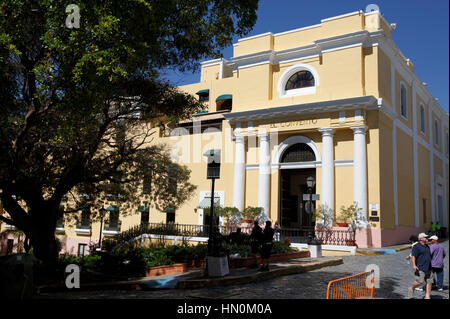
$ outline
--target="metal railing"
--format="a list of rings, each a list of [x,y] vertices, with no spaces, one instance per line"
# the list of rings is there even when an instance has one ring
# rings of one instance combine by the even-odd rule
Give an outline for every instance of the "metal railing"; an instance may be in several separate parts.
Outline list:
[[[373,299],[374,283],[374,276],[375,278],[374,270],[370,270],[372,271],[360,273],[355,275],[330,281],[327,287],[327,295],[326,299]]]
[[[337,230],[329,228],[311,227],[302,227],[298,228],[280,228],[280,240],[284,242],[287,238],[291,243],[307,243],[310,233],[314,235],[314,239],[326,245],[355,246],[355,230],[351,229],[345,230]],[[128,241],[143,234],[150,234],[163,236],[170,235],[188,237],[209,237],[209,225],[176,224],[174,223],[145,223],[134,227],[117,235],[118,242]],[[240,226],[237,224],[228,224],[224,226],[216,226],[222,235],[227,235],[235,231],[240,227],[241,233],[250,235],[252,231],[252,226]]]

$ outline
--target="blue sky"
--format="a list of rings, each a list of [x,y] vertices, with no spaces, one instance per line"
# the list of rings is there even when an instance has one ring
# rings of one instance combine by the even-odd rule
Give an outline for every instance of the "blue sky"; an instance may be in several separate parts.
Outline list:
[[[443,108],[449,113],[449,0],[434,0],[430,1],[416,0],[379,0],[375,1],[347,0],[338,1],[334,0],[260,0],[257,14],[258,18],[254,28],[246,37],[267,32],[277,33],[320,23],[322,19],[359,10],[365,11],[368,4],[377,4],[388,23],[397,23],[397,27],[393,32],[393,40],[405,56],[411,59],[415,67],[415,71],[421,81],[426,82],[428,90],[436,97]],[[189,73],[171,73],[167,78],[176,85],[180,85],[194,83],[200,80],[199,72],[193,74]],[[232,45],[222,50],[224,59],[232,57]],[[232,41],[237,44],[238,36]]]

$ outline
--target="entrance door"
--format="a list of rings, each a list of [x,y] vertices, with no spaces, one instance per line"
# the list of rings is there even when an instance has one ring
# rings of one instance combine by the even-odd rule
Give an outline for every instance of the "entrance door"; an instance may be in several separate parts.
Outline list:
[[[308,194],[308,190],[306,180],[309,176],[316,177],[316,172],[315,168],[302,168],[302,166],[309,166],[316,161],[315,153],[310,146],[305,143],[296,143],[289,146],[282,154],[280,160],[281,167],[280,182],[280,219],[282,227],[291,228],[297,228],[311,225],[311,216],[306,211],[306,205],[307,201],[303,201],[303,194]],[[315,194],[315,188],[311,191]],[[313,208],[314,210],[314,201]]]
[[[310,176],[315,177],[316,174],[315,169],[282,169],[280,176],[280,212],[281,226],[288,228],[298,228],[304,226],[310,226],[311,220],[310,221],[311,215],[306,212],[306,204],[308,202],[303,200],[303,195],[308,193],[308,188],[305,180]],[[315,188],[313,188],[311,193],[315,193]],[[313,201],[313,203],[313,209],[315,206]]]

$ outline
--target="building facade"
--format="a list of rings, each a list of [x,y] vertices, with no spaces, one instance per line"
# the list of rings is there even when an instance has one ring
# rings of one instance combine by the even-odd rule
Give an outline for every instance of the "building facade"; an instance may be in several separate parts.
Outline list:
[[[308,193],[306,179],[311,176],[315,179],[314,193],[320,196],[315,205],[323,208],[327,217],[321,222],[342,222],[341,210],[353,204],[359,207],[357,241],[359,247],[382,247],[406,242],[410,235],[429,230],[430,222],[437,222],[448,228],[449,186],[449,117],[416,74],[412,62],[404,57],[391,38],[393,28],[378,11],[367,13],[358,11],[322,20],[320,24],[275,34],[267,33],[241,39],[235,44],[233,58],[212,60],[201,63],[201,82],[179,87],[183,91],[198,96],[205,105],[205,110],[169,130],[155,128],[159,137],[155,143],[165,143],[171,147],[173,160],[189,167],[193,184],[199,187],[191,199],[175,211],[162,212],[147,207],[145,202],[133,214],[121,220],[122,231],[140,223],[142,219],[155,222],[203,225],[206,218],[202,208],[211,196],[211,181],[206,178],[206,158],[202,155],[209,149],[221,149],[221,178],[216,181],[214,196],[217,204],[243,209],[250,206],[263,208],[263,218],[280,222],[282,228],[298,228],[309,224],[304,194]],[[100,224],[90,226],[89,231],[66,225],[64,238],[67,252],[76,253],[91,241],[98,241]],[[105,234],[114,235],[119,229]]]

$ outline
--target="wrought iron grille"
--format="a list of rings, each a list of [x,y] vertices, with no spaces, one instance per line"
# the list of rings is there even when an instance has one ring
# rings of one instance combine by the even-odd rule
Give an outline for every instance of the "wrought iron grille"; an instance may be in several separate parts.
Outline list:
[[[314,161],[316,160],[314,152],[307,144],[302,143],[298,143],[289,147],[283,154],[281,160],[282,163],[297,162],[301,162]]]
[[[355,230],[350,228],[346,230],[335,230],[331,228],[309,227],[303,227],[299,228],[280,228],[280,240],[284,242],[287,238],[291,243],[307,243],[310,232],[314,231],[314,239],[319,241],[323,244],[328,245],[355,246]],[[198,225],[165,223],[149,223],[139,225],[117,235],[116,239],[118,243],[131,240],[142,234],[150,234],[163,236],[166,235],[171,235],[187,237],[209,237],[209,225]],[[241,228],[242,234],[251,234],[252,230],[252,226],[246,227],[242,227],[236,224],[228,224],[225,226],[216,226],[222,235],[228,235],[233,232],[236,232],[237,228]]]

